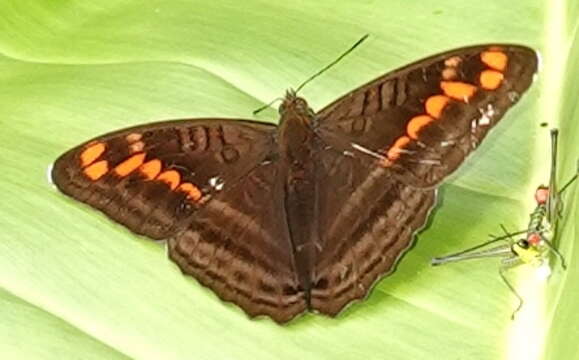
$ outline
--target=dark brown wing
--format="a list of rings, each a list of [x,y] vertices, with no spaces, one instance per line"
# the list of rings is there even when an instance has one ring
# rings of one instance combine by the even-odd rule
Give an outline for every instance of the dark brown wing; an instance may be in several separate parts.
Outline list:
[[[327,142],[338,149],[384,155],[383,163],[403,182],[420,187],[430,187],[437,184],[458,167],[470,152],[481,142],[488,132],[529,87],[537,70],[537,55],[532,49],[511,45],[485,45],[459,49],[431,57],[385,75],[341,98],[318,113],[319,123],[318,133]]]
[[[186,274],[192,275],[204,285],[213,289],[223,300],[233,302],[245,310],[250,316],[267,315],[281,323],[286,322],[306,310],[306,301],[304,291],[299,285],[285,211],[285,175],[279,163],[274,161],[259,166],[244,177],[234,186],[215,196],[206,206],[199,210],[186,231],[169,241],[170,256]]]
[[[344,155],[332,149],[319,152],[319,213],[320,237],[311,295],[311,307],[319,312],[333,316],[354,300],[364,298],[377,280],[383,275],[392,271],[398,259],[411,244],[415,233],[425,224],[428,215],[435,202],[435,190],[414,188],[392,177],[388,169],[375,165],[370,159]]]
[[[184,228],[195,211],[221,190],[225,190],[267,158],[272,149],[275,126],[245,121],[205,119],[162,122],[129,128],[98,137],[67,152],[57,159],[52,170],[52,177],[55,184],[63,193],[97,208],[114,220],[124,225],[134,232],[155,239],[165,239],[172,236]]]

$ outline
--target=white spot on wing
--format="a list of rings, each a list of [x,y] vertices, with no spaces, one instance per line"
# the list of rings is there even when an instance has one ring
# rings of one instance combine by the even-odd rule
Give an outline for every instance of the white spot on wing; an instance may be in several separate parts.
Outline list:
[[[535,52],[538,61],[537,66],[537,71],[533,76],[533,81],[535,81],[537,77],[538,73],[539,73],[542,71],[543,63],[542,56],[540,52],[538,51]]]
[[[52,162],[47,168],[46,175],[47,180],[49,184],[56,188],[56,186],[53,181],[52,178],[52,172],[54,165]]]
[[[475,119],[474,118],[471,122],[471,132],[474,133],[475,133],[478,125],[477,124],[477,120]]]
[[[224,183],[220,177],[216,176],[210,178],[208,182],[211,187],[215,189],[213,190],[220,191],[223,189]]]
[[[496,114],[496,112],[494,108],[491,104],[488,104],[486,109],[480,109],[481,116],[482,117],[478,119],[478,125],[481,126],[486,126],[490,125],[491,121],[491,120]]]
[[[515,102],[520,98],[520,94],[518,92],[514,91],[511,91],[506,94],[511,102]]]

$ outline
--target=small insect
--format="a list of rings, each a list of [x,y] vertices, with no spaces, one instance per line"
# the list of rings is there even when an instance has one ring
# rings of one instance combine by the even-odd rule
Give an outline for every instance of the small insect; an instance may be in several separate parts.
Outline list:
[[[471,259],[494,257],[502,257],[499,273],[503,281],[512,293],[517,297],[519,304],[510,317],[514,319],[515,315],[523,307],[523,299],[506,277],[505,272],[520,265],[527,264],[537,268],[548,265],[549,255],[554,254],[559,260],[563,269],[566,269],[565,259],[552,243],[558,220],[561,216],[562,206],[561,197],[564,191],[577,179],[579,172],[579,162],[577,172],[564,184],[560,191],[557,191],[556,179],[557,163],[557,151],[558,129],[551,129],[551,168],[549,186],[540,185],[535,192],[536,207],[530,215],[527,229],[510,233],[504,226],[500,225],[505,235],[501,236],[495,236],[490,240],[454,254],[433,258],[431,264],[434,266]],[[487,246],[506,240],[507,243],[492,247]],[[525,236],[516,240],[516,236]]]

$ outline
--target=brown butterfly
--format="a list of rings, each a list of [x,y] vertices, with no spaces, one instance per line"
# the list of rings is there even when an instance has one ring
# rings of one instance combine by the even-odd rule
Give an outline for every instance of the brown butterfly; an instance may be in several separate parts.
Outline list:
[[[288,91],[279,109],[281,119],[278,126],[241,119],[192,119],[163,122],[129,128],[98,137],[70,150],[56,160],[52,173],[53,181],[62,192],[100,210],[138,235],[167,240],[170,257],[184,273],[194,277],[224,300],[235,303],[251,316],[266,315],[278,322],[286,322],[307,310],[334,316],[354,300],[364,298],[378,279],[392,271],[398,259],[409,248],[415,235],[424,224],[435,202],[436,186],[459,166],[480,143],[489,131],[529,87],[537,70],[537,54],[530,48],[514,45],[484,45],[458,49],[427,58],[389,73],[345,95],[316,113],[293,91]]]

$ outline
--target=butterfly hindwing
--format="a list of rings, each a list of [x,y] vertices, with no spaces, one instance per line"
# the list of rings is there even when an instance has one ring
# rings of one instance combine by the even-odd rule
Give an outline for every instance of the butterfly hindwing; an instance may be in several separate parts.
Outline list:
[[[216,195],[206,205],[197,212],[186,230],[174,239],[169,240],[169,255],[185,273],[193,276],[206,286],[214,290],[222,300],[234,302],[252,316],[267,315],[279,322],[286,322],[307,309],[304,289],[299,284],[294,258],[294,251],[286,219],[284,182],[285,174],[279,162],[274,160],[256,167],[233,186]]]
[[[272,149],[275,126],[245,121],[208,119],[163,122],[126,129],[96,138],[65,153],[55,162],[52,172],[53,182],[62,192],[98,209],[114,220],[128,227],[131,231],[155,239],[166,239],[181,230],[195,211],[201,207],[213,196],[224,188],[230,186],[265,159]]]
[[[414,188],[401,182],[391,176],[388,170],[371,163],[371,159],[345,156],[334,150],[323,150],[318,154],[319,164],[319,206],[320,242],[313,275],[311,298],[312,308],[324,314],[335,315],[355,299],[361,299],[366,296],[374,283],[383,275],[392,271],[400,255],[410,247],[415,233],[425,224],[427,217],[435,202],[435,190]]]
[[[485,45],[459,49],[431,57],[389,73],[351,92],[320,111],[317,115],[320,126],[318,132],[329,143],[338,148],[350,150],[353,143],[363,150],[384,156],[384,164],[392,170],[393,174],[406,183],[421,187],[433,187],[458,167],[469,153],[481,142],[488,132],[529,87],[537,70],[538,58],[533,50],[522,46],[508,45]]]

